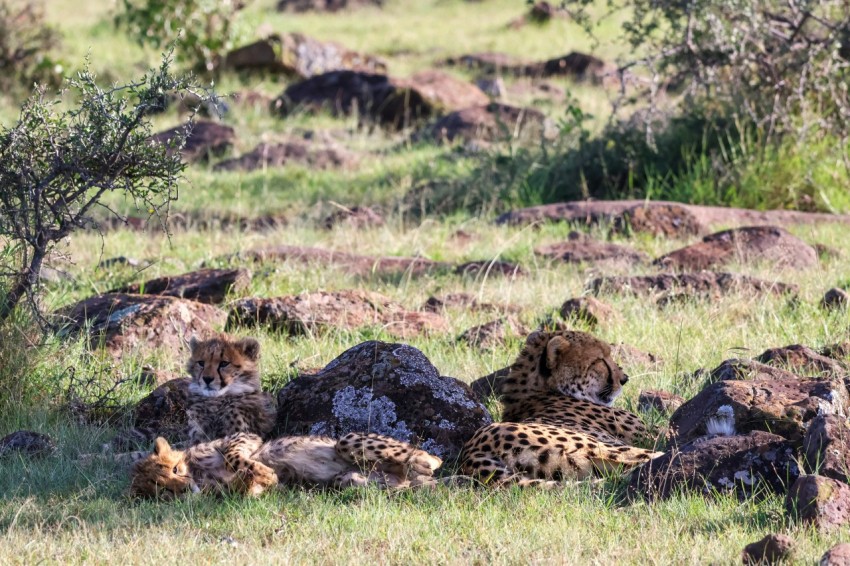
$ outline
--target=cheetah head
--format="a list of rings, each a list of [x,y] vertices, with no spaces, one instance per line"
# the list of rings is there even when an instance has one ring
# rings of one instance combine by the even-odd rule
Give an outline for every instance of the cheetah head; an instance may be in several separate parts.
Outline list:
[[[525,366],[527,389],[548,392],[556,391],[567,396],[603,405],[610,406],[620,393],[624,384],[628,381],[628,377],[611,357],[610,345],[586,333],[575,331],[561,331],[559,332],[535,332],[528,337],[526,347],[514,366],[514,371]]]
[[[188,465],[185,460],[183,452],[172,449],[164,438],[160,437],[155,440],[154,450],[150,455],[136,463],[133,469],[130,490],[132,496],[142,498],[157,498],[172,500],[187,492],[195,492],[200,491],[190,473]]]
[[[200,341],[193,337],[189,342],[191,353],[187,368],[192,378],[189,388],[191,394],[211,397],[258,392],[261,388],[257,364],[259,357],[260,345],[254,338],[235,340],[221,334],[208,340]]]

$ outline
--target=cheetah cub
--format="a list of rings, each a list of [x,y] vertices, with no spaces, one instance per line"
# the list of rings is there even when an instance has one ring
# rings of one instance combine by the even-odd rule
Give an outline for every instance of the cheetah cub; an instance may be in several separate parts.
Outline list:
[[[442,465],[442,460],[406,443],[375,434],[350,433],[338,441],[323,436],[294,436],[278,438],[264,443],[258,435],[239,433],[234,435],[195,445],[183,451],[173,449],[164,438],[157,438],[153,452],[133,466],[130,492],[134,496],[173,499],[187,493],[224,491],[256,495],[278,484],[340,487],[365,485],[371,483],[387,487],[408,487],[433,483],[433,473]]]
[[[193,337],[189,343],[191,352],[187,368],[192,380],[188,388],[189,394],[187,412],[189,444],[193,445],[241,432],[252,433],[266,438],[276,423],[276,408],[272,396],[262,391],[258,368],[260,345],[254,338],[234,340],[222,334],[207,340],[200,341]]]
[[[525,347],[512,366],[503,388],[503,421],[480,428],[464,446],[462,468],[465,474],[477,477],[486,483],[500,484],[514,481],[523,485],[544,484],[565,479],[583,479],[608,469],[636,467],[661,454],[630,445],[647,439],[647,429],[635,414],[610,406],[629,379],[612,359],[609,345],[586,333],[575,331],[544,332],[539,330],[528,336]]]

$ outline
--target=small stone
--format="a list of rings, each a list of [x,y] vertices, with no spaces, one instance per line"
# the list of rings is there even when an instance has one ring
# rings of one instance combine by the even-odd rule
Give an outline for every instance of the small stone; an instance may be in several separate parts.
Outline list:
[[[509,338],[518,338],[526,335],[530,332],[528,328],[515,318],[511,316],[507,316],[487,323],[470,328],[458,337],[458,341],[464,342],[471,347],[476,347],[482,349],[489,349],[504,346]]]
[[[685,403],[685,399],[682,397],[663,390],[644,390],[639,393],[638,407],[639,411],[644,412],[655,410],[666,413],[672,413]]]
[[[832,288],[826,292],[821,302],[821,307],[828,310],[845,309],[850,301],[850,293],[840,288]]]
[[[785,505],[788,515],[823,530],[828,530],[845,525],[850,521],[850,487],[846,483],[822,476],[816,475],[808,475],[799,477],[788,492],[785,501]]]
[[[777,564],[789,559],[793,553],[794,545],[794,541],[790,536],[779,534],[769,534],[759,541],[748,544],[744,549],[742,553],[742,557],[744,565],[750,565],[763,564],[770,565]]]
[[[0,457],[8,456],[16,452],[29,457],[43,457],[52,454],[56,449],[56,444],[49,436],[37,432],[21,430],[10,434],[0,439]]]
[[[601,301],[593,297],[580,297],[567,300],[561,307],[560,312],[561,317],[567,320],[574,318],[585,322],[592,327],[596,327],[609,321],[614,314],[613,308]]]
[[[821,558],[819,562],[819,566],[850,566],[850,543],[839,543],[828,550]]]

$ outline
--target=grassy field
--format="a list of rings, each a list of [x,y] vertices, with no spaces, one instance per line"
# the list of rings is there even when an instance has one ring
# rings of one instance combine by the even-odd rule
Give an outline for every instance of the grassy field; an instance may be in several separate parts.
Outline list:
[[[77,422],[61,409],[68,368],[108,380],[133,374],[142,363],[179,372],[183,362],[160,353],[129,358],[117,365],[84,349],[81,343],[53,339],[37,348],[13,331],[2,345],[22,367],[0,373],[3,379],[26,383],[29,406],[11,402],[0,416],[0,436],[20,428],[41,431],[57,439],[58,454],[42,461],[15,457],[0,459],[0,563],[159,563],[191,560],[201,563],[415,563],[718,564],[739,563],[742,546],[772,532],[788,533],[798,544],[795,562],[811,565],[829,547],[850,535],[847,527],[825,535],[786,521],[780,497],[745,501],[684,495],[657,504],[624,503],[622,481],[573,485],[554,492],[457,488],[391,494],[372,489],[320,492],[283,490],[252,500],[198,496],[175,503],[137,502],[127,498],[127,471],[107,462],[80,462],[80,455],[95,452],[116,430]],[[521,263],[529,275],[515,279],[433,275],[416,278],[357,277],[343,270],[310,268],[296,262],[244,263],[255,273],[250,287],[227,301],[249,296],[269,297],[317,290],[370,289],[416,310],[429,296],[463,290],[487,302],[519,305],[523,321],[532,327],[567,299],[583,294],[587,281],[599,273],[655,273],[651,267],[605,269],[548,263],[532,252],[535,247],[564,240],[574,226],[554,225],[525,228],[494,226],[491,215],[474,210],[456,212],[447,217],[414,217],[401,203],[407,191],[433,179],[449,179],[462,190],[475,170],[473,159],[451,148],[404,145],[400,136],[355,130],[353,121],[328,117],[277,119],[260,110],[234,109],[224,120],[238,129],[237,153],[251,149],[259,140],[304,128],[343,131],[346,145],[371,153],[356,170],[323,172],[294,167],[251,173],[215,173],[207,166],[191,166],[173,209],[203,216],[285,214],[289,225],[269,231],[181,230],[170,235],[122,230],[76,233],[62,244],[50,264],[71,274],[71,280],[47,284],[43,307],[48,311],[127,283],[193,270],[205,263],[224,265],[220,257],[262,245],[297,244],[372,255],[418,256],[454,262],[497,258]],[[593,332],[609,342],[627,344],[659,357],[659,363],[628,362],[623,367],[632,378],[616,405],[636,411],[639,390],[661,388],[690,398],[704,385],[691,373],[733,357],[756,356],[766,348],[798,343],[819,347],[847,339],[847,313],[826,314],[816,305],[827,288],[850,282],[849,236],[845,227],[827,224],[789,228],[808,243],[829,245],[840,252],[809,271],[775,271],[766,266],[733,266],[729,269],[801,286],[800,301],[792,305],[783,297],[729,295],[714,300],[677,303],[661,310],[648,298],[603,295],[618,314]],[[596,47],[569,21],[508,31],[506,24],[526,9],[522,0],[387,2],[386,8],[330,15],[281,15],[265,0],[250,4],[244,29],[267,24],[280,31],[299,31],[385,57],[393,74],[406,75],[452,55],[478,51],[502,51],[537,60],[584,48],[611,59],[622,52],[615,20],[599,33],[609,39]],[[109,24],[110,4],[50,0],[48,16],[65,34],[63,57],[71,63],[90,53],[93,69],[117,80],[155,63],[158,54],[140,49]],[[392,340],[381,328],[292,337],[262,329],[244,330],[261,340],[263,384],[272,389],[282,386],[297,369],[321,367],[352,346],[368,339]],[[492,314],[450,310],[448,331],[411,340],[442,373],[470,382],[512,362],[523,340],[511,339],[504,347],[483,351],[459,343],[455,337],[471,326],[493,319]],[[383,228],[323,230],[318,223],[336,203],[380,205],[388,221]],[[224,77],[219,86],[225,92],[252,88],[276,96],[285,84],[269,79]],[[630,239],[612,238],[656,257],[688,242],[639,236]],[[563,82],[589,112],[606,104],[607,94],[599,89]],[[97,267],[102,259],[124,255],[150,263],[146,268]],[[18,101],[6,99],[0,107],[0,121],[13,120]],[[128,403],[150,391],[140,387],[122,391]],[[180,119],[173,113],[156,119],[159,127],[173,126]],[[652,413],[643,417],[662,431],[664,418]],[[551,104],[542,108],[556,119],[564,110]],[[463,244],[452,237],[459,229],[473,236]],[[131,203],[110,202],[122,212],[134,212]],[[605,228],[593,228],[590,236],[608,238]]]

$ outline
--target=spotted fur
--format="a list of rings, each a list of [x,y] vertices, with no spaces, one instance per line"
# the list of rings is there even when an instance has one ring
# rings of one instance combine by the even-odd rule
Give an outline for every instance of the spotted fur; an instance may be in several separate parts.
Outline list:
[[[138,497],[160,497],[171,499],[190,492],[228,491],[256,496],[274,485],[334,486],[338,487],[357,486],[374,483],[384,487],[406,487],[432,483],[434,473],[442,463],[440,459],[405,443],[381,435],[352,433],[339,440],[321,436],[292,436],[275,439],[264,443],[258,435],[241,433],[196,445],[182,451],[172,449],[164,439],[157,439],[154,451],[134,466],[131,483],[131,494]]]
[[[631,445],[647,439],[647,430],[638,417],[624,410],[610,406],[629,379],[612,359],[609,345],[586,333],[574,331],[544,332],[539,330],[528,337],[524,348],[512,366],[503,388],[504,422],[491,424],[479,430],[465,445],[462,466],[464,473],[498,484],[513,481],[523,484],[585,478],[611,468],[629,468],[646,462],[657,454]]]

